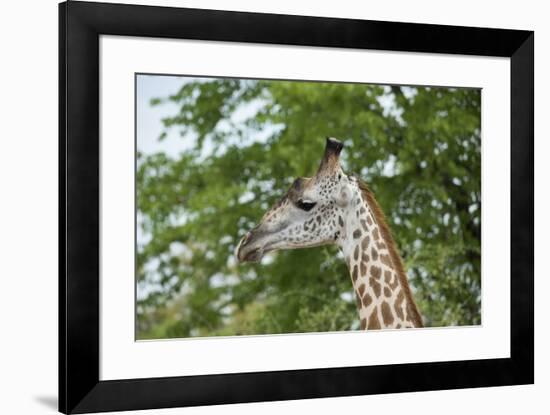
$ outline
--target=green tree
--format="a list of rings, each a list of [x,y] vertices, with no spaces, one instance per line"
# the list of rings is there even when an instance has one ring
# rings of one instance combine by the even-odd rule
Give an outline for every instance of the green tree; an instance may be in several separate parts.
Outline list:
[[[336,136],[347,144],[342,156],[345,170],[361,176],[371,187],[388,219],[405,264],[418,305],[428,326],[480,324],[481,289],[480,252],[481,185],[480,176],[480,90],[472,89],[384,86],[360,84],[222,79],[191,80],[171,96],[153,100],[152,105],[162,105],[168,101],[178,104],[179,111],[163,121],[166,129],[178,129],[186,139],[192,138],[195,147],[175,158],[164,154],[138,155],[137,188],[138,225],[142,235],[137,254],[138,303],[137,338],[148,338],[347,330],[359,328],[349,274],[335,246],[275,253],[260,264],[236,265],[233,252],[240,238],[286,190],[295,177],[312,175],[318,166],[326,136]]]

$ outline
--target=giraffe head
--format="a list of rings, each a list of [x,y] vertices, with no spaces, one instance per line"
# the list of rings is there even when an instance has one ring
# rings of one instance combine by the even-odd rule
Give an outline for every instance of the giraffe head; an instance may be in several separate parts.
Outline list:
[[[277,250],[303,248],[335,243],[342,235],[344,228],[343,218],[352,196],[351,180],[341,169],[339,159],[343,144],[334,138],[327,138],[325,152],[316,175],[310,178],[300,178],[296,179],[281,200],[266,212],[259,224],[244,236],[237,247],[236,254],[239,261],[255,262],[260,260],[266,252]]]

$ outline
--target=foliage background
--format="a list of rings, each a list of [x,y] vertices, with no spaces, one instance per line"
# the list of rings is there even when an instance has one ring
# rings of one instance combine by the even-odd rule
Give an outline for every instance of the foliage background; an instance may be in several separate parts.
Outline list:
[[[427,326],[472,325],[481,324],[481,273],[480,269],[481,209],[481,91],[476,89],[437,88],[335,83],[203,78],[188,78],[171,95],[150,100],[151,108],[170,105],[176,109],[163,119],[164,130],[159,132],[158,151],[142,152],[138,138],[137,171],[137,339],[201,336],[328,331],[357,329],[359,324],[349,275],[336,246],[278,252],[267,257],[259,264],[236,265],[233,250],[243,234],[257,223],[267,208],[280,198],[295,177],[314,175],[322,154],[326,135],[337,137],[345,142],[342,161],[346,171],[361,176],[370,186],[386,215],[404,261],[415,297]],[[189,146],[176,156],[163,150],[162,142],[174,129]]]

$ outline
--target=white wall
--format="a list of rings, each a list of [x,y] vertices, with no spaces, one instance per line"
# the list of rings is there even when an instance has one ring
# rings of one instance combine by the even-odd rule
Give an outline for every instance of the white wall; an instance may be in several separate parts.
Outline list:
[[[0,383],[0,413],[19,414],[55,413],[57,382],[57,2],[52,0],[29,0],[22,2],[3,2],[1,7],[0,48],[0,185],[2,190],[0,208]],[[549,221],[545,214],[550,208],[545,176],[550,173],[545,158],[548,154],[550,130],[546,121],[549,113],[550,31],[543,1],[463,0],[453,3],[438,1],[392,1],[360,2],[352,0],[327,1],[279,0],[266,3],[250,0],[232,0],[230,6],[223,0],[165,1],[146,1],[145,3],[221,9],[463,25],[536,30],[536,155],[537,190],[536,211],[537,246],[536,279],[536,385],[514,387],[373,396],[151,411],[145,413],[178,414],[255,414],[260,411],[267,414],[303,412],[330,413],[348,411],[368,413],[396,413],[400,411],[425,414],[504,413],[543,413],[547,411],[546,392],[550,390],[550,368],[548,355],[550,336],[543,318],[550,314],[550,302],[543,297],[550,288],[550,278],[542,267]]]

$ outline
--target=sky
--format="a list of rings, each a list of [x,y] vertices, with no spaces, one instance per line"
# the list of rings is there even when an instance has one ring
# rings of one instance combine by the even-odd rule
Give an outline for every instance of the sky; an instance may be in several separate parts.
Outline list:
[[[152,75],[137,75],[136,105],[137,150],[146,155],[162,152],[171,157],[177,157],[183,152],[192,148],[195,143],[195,139],[191,134],[181,137],[178,127],[165,130],[162,122],[163,118],[174,116],[179,110],[179,106],[171,101],[166,101],[161,104],[152,106],[151,99],[156,98],[165,98],[178,92],[182,86],[189,82],[204,81],[210,78],[204,78],[180,76]],[[253,100],[236,108],[231,117],[231,122],[238,124],[255,115],[265,102],[258,100]],[[250,137],[250,141],[265,141],[277,128],[273,126],[266,126],[260,133],[256,132],[254,136]],[[202,156],[208,155],[213,149],[207,138],[203,143]],[[157,140],[164,130],[167,134],[166,138],[161,141]],[[217,127],[220,128],[225,120],[221,120]],[[240,140],[236,136],[235,141]]]
[[[181,138],[177,129],[169,129],[166,139],[160,142],[158,139],[163,130],[162,119],[178,112],[179,106],[172,102],[168,102],[155,106],[149,105],[152,98],[164,98],[175,93],[186,83],[196,79],[195,78],[176,76],[142,75],[138,75],[136,96],[137,102],[136,114],[137,118],[137,143],[138,151],[146,154],[150,154],[158,152],[164,152],[171,156],[175,156],[191,147],[192,143]]]

